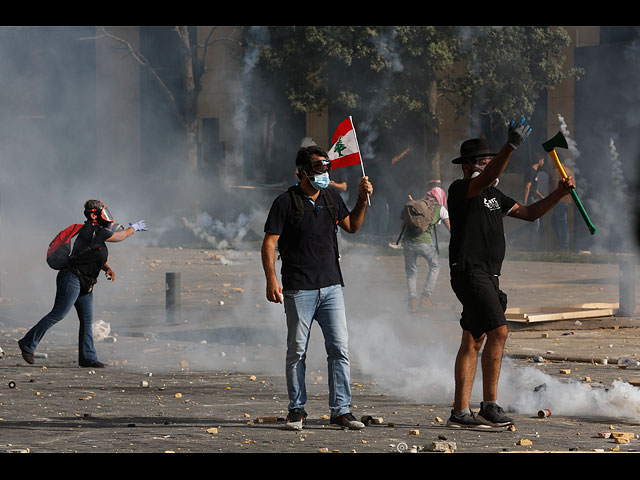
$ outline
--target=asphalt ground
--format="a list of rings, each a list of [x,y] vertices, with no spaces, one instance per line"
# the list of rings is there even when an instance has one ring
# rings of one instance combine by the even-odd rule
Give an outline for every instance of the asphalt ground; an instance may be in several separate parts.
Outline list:
[[[407,312],[403,257],[396,254],[363,253],[356,248],[346,251],[342,257],[352,360],[353,415],[376,420],[361,431],[348,431],[329,425],[326,362],[320,329],[314,327],[307,366],[308,422],[301,433],[285,430],[287,394],[284,376],[284,317],[282,306],[266,303],[259,252],[124,247],[111,251],[110,263],[118,275],[113,285],[101,278],[95,291],[95,319],[109,326],[106,338],[96,342],[100,360],[109,365],[103,369],[77,367],[77,318],[74,312],[47,333],[37,352],[46,355],[31,366],[22,360],[16,341],[50,309],[54,291],[45,289],[38,298],[4,281],[0,321],[0,452],[37,453],[426,453],[444,449],[458,453],[582,452],[640,452],[640,391],[632,384],[640,369],[617,367],[617,357],[637,354],[640,341],[640,324],[635,316],[550,322],[534,325],[512,325],[503,369],[499,402],[515,420],[514,429],[463,430],[446,427],[452,402],[453,362],[459,339],[459,307],[448,285],[448,271],[444,260],[436,289],[437,309],[412,315]],[[532,308],[591,302],[616,302],[618,298],[618,265],[608,264],[524,262],[507,261],[500,281],[512,307]],[[166,272],[180,272],[181,287],[179,317],[166,317]],[[472,408],[478,408],[480,385],[475,385]],[[547,408],[552,414],[544,419],[537,414]],[[627,444],[613,437],[625,433]],[[56,273],[46,272],[52,285]]]

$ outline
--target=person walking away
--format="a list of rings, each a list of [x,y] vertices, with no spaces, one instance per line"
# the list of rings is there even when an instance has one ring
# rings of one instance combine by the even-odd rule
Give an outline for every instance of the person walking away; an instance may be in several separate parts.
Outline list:
[[[443,201],[442,196],[437,196],[438,191],[433,193],[433,189],[428,191],[424,198],[417,201],[417,205],[421,206],[426,214],[431,216],[424,230],[413,224],[410,217],[409,209],[415,208],[416,202],[410,201],[403,210],[403,244],[402,242],[404,256],[409,308],[410,313],[416,313],[418,306],[427,311],[436,306],[431,299],[438,278],[440,267],[439,254],[435,239],[437,225],[444,219],[448,229],[449,227],[448,214],[446,208],[437,201]],[[426,259],[428,267],[425,283],[419,301],[417,290],[417,261],[419,257]]]

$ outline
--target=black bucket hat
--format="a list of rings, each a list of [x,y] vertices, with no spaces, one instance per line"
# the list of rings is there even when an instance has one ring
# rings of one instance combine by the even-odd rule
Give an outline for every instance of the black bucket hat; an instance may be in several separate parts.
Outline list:
[[[460,147],[460,157],[456,158],[451,162],[454,164],[461,164],[468,160],[474,160],[478,158],[489,157],[493,157],[498,154],[491,152],[488,145],[484,139],[477,138],[473,138],[462,143]]]

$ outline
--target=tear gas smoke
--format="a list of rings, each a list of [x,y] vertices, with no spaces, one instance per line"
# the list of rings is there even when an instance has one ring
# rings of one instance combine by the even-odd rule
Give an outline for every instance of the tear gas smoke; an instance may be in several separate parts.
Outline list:
[[[560,123],[560,130],[567,142],[569,154],[571,155],[566,158],[562,157],[562,161],[572,170],[579,175],[580,171],[576,164],[576,160],[580,157],[580,152],[577,147],[577,143],[572,138],[567,124],[564,118],[561,114],[558,114],[557,117]]]
[[[170,179],[142,175],[137,169],[112,171],[104,167],[98,179],[90,162],[78,119],[85,119],[87,107],[77,95],[77,84],[96,85],[91,69],[81,69],[64,76],[65,50],[73,57],[77,52],[57,46],[42,31],[32,30],[31,42],[40,41],[41,52],[56,54],[36,58],[24,49],[25,38],[7,36],[7,29],[0,29],[4,41],[0,42],[1,78],[5,88],[0,89],[5,109],[1,158],[3,173],[0,185],[0,217],[2,221],[0,259],[3,296],[23,298],[29,307],[16,306],[11,317],[2,317],[4,326],[33,324],[51,307],[55,291],[55,275],[44,262],[46,247],[55,233],[68,224],[83,220],[81,207],[88,198],[103,199],[122,224],[144,218],[150,229],[121,244],[110,246],[110,261],[132,285],[147,274],[130,261],[138,246],[161,244],[160,238],[183,227],[216,249],[246,240],[251,230],[261,235],[265,212],[241,213],[222,221],[208,206],[198,218],[184,207],[183,199],[204,198],[212,204],[226,200],[228,191],[218,198],[209,185],[198,182],[184,184],[181,190],[172,189]],[[378,290],[377,276],[381,274],[368,259],[345,253],[346,290],[351,355],[358,368],[390,393],[420,402],[450,403],[453,398],[453,367],[460,337],[457,312],[431,318],[423,324],[404,324],[393,312],[405,300]],[[608,390],[588,390],[581,384],[554,379],[533,367],[518,367],[505,359],[501,376],[499,402],[522,413],[534,413],[544,407],[563,415],[613,415],[640,418],[638,390],[617,381]],[[116,304],[120,318],[138,320],[141,310],[124,300],[117,280],[113,287],[101,281],[95,292],[98,305]],[[246,298],[225,318],[224,327],[235,327],[255,315],[255,298]],[[274,305],[256,319],[280,339],[284,339],[282,307]],[[241,353],[244,342],[264,343],[264,332],[255,334],[245,331],[229,340]],[[324,369],[321,333],[314,329],[309,357]],[[259,365],[264,370],[283,373],[283,357],[280,350]],[[192,352],[208,368],[220,368],[221,360],[195,347]],[[246,101],[238,98],[238,111],[233,123],[235,128],[247,128]],[[263,277],[247,278],[244,289],[264,292]],[[368,131],[371,136],[363,135],[363,145],[373,155],[375,131],[357,127],[358,133]],[[251,75],[255,59],[250,51],[245,58],[245,74]],[[55,85],[48,109],[38,109],[46,103],[47,85]],[[206,308],[193,315],[197,322],[211,313]],[[355,311],[363,304],[369,305],[369,315],[362,316]],[[274,198],[266,192],[260,200],[266,208]],[[480,370],[476,379],[473,401],[478,401]],[[73,317],[62,321],[72,328],[78,328]],[[444,300],[458,304],[447,289]],[[571,155],[579,156],[575,143],[570,143]],[[237,155],[226,160],[239,164],[240,146]],[[372,118],[379,108],[372,103],[369,109]],[[53,126],[64,125],[64,138]],[[546,390],[534,392],[535,386],[546,384]],[[161,294],[152,308],[165,301]],[[90,35],[71,33],[72,38]],[[393,54],[392,44],[384,50]],[[157,325],[165,319],[153,319]],[[261,268],[258,261],[251,268]]]

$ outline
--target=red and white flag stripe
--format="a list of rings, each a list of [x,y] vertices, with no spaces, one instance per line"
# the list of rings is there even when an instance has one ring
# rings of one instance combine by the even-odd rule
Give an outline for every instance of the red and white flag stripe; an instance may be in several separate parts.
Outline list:
[[[328,153],[332,170],[343,167],[355,165],[362,163],[359,147],[351,116],[339,124],[332,138],[332,146]]]

